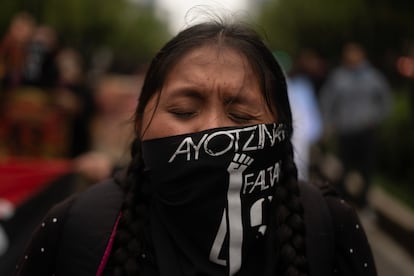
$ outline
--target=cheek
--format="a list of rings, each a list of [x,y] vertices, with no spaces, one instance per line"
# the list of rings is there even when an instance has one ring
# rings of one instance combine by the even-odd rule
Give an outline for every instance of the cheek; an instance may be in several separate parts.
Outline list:
[[[141,133],[142,140],[146,140],[165,137],[183,134],[187,133],[192,132],[191,128],[189,127],[188,123],[181,123],[171,118],[169,114],[165,113],[156,112],[152,118],[150,116],[150,120],[143,120],[143,127]]]
[[[143,117],[141,125],[140,132],[141,140],[145,140],[162,137],[164,131],[164,126],[160,125],[158,117],[156,113],[154,115],[151,111],[150,113],[146,112]]]
[[[143,124],[143,129],[142,127],[141,134],[142,140],[146,140],[164,137],[169,135],[168,134],[171,132],[166,124],[162,124],[161,121],[157,115],[155,114],[151,121],[148,122],[148,121]]]
[[[147,137],[149,133],[153,132],[153,121],[156,109],[156,100],[153,98],[148,101],[148,102],[144,109],[140,123],[139,128],[138,126],[139,131],[139,135],[140,135],[142,140],[146,139],[150,139]]]
[[[144,110],[141,122],[140,131],[140,135],[142,140],[146,140],[165,137],[180,134],[184,131],[182,125],[178,124],[172,119],[170,114],[162,109],[157,104],[157,98],[150,100]]]

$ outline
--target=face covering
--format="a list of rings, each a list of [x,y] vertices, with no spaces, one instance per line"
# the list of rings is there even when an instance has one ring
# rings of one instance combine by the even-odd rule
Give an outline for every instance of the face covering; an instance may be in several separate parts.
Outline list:
[[[285,127],[281,124],[262,124],[243,127],[232,127],[212,129],[194,133],[144,141],[142,147],[145,170],[148,180],[143,183],[143,188],[150,191],[151,197],[150,215],[152,239],[158,267],[161,275],[265,275],[267,253],[268,228],[272,214],[271,205],[275,187],[280,182],[283,145],[287,139]]]

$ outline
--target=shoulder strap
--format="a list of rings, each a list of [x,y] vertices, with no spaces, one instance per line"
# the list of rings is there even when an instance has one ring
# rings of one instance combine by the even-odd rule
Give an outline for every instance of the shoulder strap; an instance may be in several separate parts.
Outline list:
[[[307,255],[310,268],[310,275],[315,276],[330,276],[333,270],[334,256],[334,232],[332,218],[323,194],[318,187],[301,181],[299,184],[301,194],[301,198],[304,209],[304,219],[306,227],[306,241]]]
[[[58,253],[57,262],[57,275],[76,275],[80,276],[87,275],[95,275],[105,251],[108,242],[109,242],[113,227],[117,220],[123,199],[123,194],[121,190],[112,178],[111,179],[95,185],[79,195],[68,212],[61,238],[61,245]]]

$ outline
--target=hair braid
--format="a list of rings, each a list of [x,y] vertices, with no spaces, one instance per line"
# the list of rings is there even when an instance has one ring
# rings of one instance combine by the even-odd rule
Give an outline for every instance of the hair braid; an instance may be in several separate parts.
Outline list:
[[[139,275],[140,270],[139,261],[142,253],[145,249],[144,238],[144,227],[148,220],[148,206],[147,201],[143,196],[141,192],[142,170],[142,164],[140,150],[140,143],[139,139],[135,139],[131,150],[132,160],[124,178],[117,182],[124,192],[125,196],[121,211],[122,215],[118,226],[111,255],[107,267],[105,271],[105,275],[123,276],[135,275]]]
[[[278,274],[286,276],[308,275],[308,266],[305,249],[305,229],[303,215],[303,207],[300,201],[296,166],[293,160],[293,147],[291,142],[285,143],[285,152],[286,158],[282,163],[282,170],[283,174],[281,184],[277,186],[275,191],[276,217],[276,240],[278,251],[277,270]]]

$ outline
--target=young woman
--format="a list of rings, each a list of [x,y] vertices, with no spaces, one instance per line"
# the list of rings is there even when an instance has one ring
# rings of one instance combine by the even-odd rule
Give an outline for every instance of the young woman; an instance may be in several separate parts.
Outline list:
[[[290,140],[293,130],[285,77],[278,63],[257,34],[249,28],[235,24],[224,24],[213,22],[192,26],[178,34],[160,50],[151,63],[142,90],[135,116],[136,136],[132,148],[132,160],[126,171],[53,208],[36,231],[17,269],[19,275],[316,275],[376,275],[373,259],[365,234],[354,211],[331,193],[324,196],[315,186],[299,183]]]

